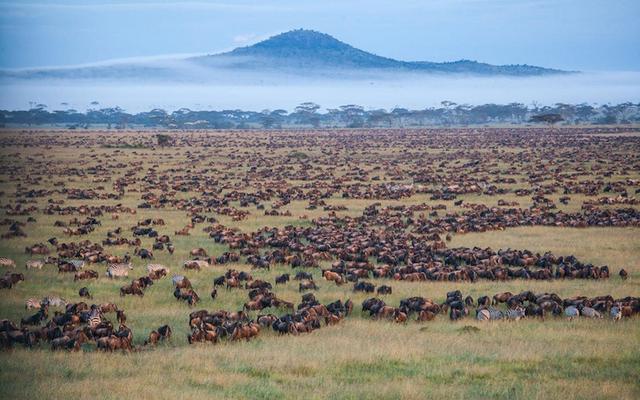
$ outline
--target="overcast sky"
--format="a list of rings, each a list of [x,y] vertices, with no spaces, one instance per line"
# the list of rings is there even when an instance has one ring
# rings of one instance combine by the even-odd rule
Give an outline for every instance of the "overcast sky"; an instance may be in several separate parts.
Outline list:
[[[296,28],[313,29],[327,33],[358,48],[381,55],[406,60],[450,61],[464,58],[497,64],[528,64],[575,70],[640,70],[640,0],[497,0],[349,1],[343,0],[221,1],[168,1],[30,0],[10,1],[0,0],[0,68],[12,68],[69,65],[124,58],[179,54],[213,53],[252,43],[278,33]]]

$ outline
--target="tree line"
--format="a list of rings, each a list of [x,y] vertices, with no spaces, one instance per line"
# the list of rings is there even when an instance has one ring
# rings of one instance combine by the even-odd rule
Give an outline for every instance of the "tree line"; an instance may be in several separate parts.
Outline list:
[[[233,110],[208,111],[183,108],[171,112],[159,109],[136,113],[129,113],[119,107],[92,108],[82,112],[73,109],[61,110],[49,110],[45,104],[38,104],[27,110],[0,110],[0,127],[49,125],[74,129],[97,127],[112,129],[124,129],[128,127],[149,127],[173,129],[244,129],[323,128],[387,128],[433,126],[458,126],[492,124],[524,124],[533,123],[556,124],[634,124],[640,122],[640,103],[636,104],[630,102],[613,105],[566,104],[560,103],[551,106],[525,105],[521,103],[475,105],[457,104],[450,101],[443,101],[440,106],[415,110],[398,107],[391,109],[369,109],[353,104],[322,110],[320,105],[310,102],[299,104],[292,112],[282,109],[257,111]]]

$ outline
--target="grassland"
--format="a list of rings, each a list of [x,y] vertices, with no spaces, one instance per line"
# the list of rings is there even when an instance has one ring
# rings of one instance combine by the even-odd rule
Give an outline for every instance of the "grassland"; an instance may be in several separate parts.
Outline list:
[[[635,399],[640,398],[640,325],[637,317],[620,321],[555,319],[481,323],[469,318],[453,323],[444,314],[432,322],[399,324],[370,320],[358,310],[367,295],[351,292],[351,285],[337,286],[321,279],[319,270],[310,269],[321,288],[315,295],[322,302],[351,298],[356,304],[355,313],[340,324],[298,336],[280,336],[265,330],[252,342],[188,346],[186,339],[189,307],[173,298],[170,278],[161,280],[148,289],[143,298],[118,296],[118,289],[126,282],[106,280],[102,264],[91,267],[101,272],[99,280],[74,284],[73,278],[48,265],[41,271],[24,271],[24,247],[48,239],[102,241],[107,231],[120,226],[125,230],[146,218],[163,218],[167,225],[158,229],[172,237],[176,253],[155,252],[156,260],[178,273],[191,248],[202,247],[215,256],[228,249],[212,241],[198,226],[190,236],[173,236],[173,232],[185,226],[187,212],[173,209],[138,209],[137,215],[121,215],[119,220],[101,217],[102,225],[87,236],[67,238],[52,223],[71,216],[35,214],[37,221],[24,227],[28,237],[0,241],[0,256],[13,258],[26,279],[13,289],[0,291],[0,317],[16,320],[28,314],[23,305],[26,298],[55,294],[76,302],[79,287],[86,285],[94,296],[94,303],[114,302],[125,310],[139,347],[152,329],[169,323],[175,332],[172,342],[126,354],[97,352],[92,344],[77,353],[53,353],[45,346],[0,352],[0,398],[101,399],[190,399],[194,398],[265,399],[333,398],[338,399],[494,398],[515,399]],[[393,286],[393,294],[385,297],[387,304],[397,304],[402,297],[421,296],[443,301],[447,291],[457,289],[474,297],[505,291],[555,292],[561,296],[587,295],[640,296],[640,228],[581,228],[525,227],[497,231],[454,235],[448,246],[515,248],[574,256],[597,265],[609,265],[615,274],[622,266],[631,274],[625,282],[615,275],[608,280],[524,281],[462,283],[373,280]],[[49,159],[56,168],[86,159],[85,167],[102,161],[142,161],[139,172],[163,160],[163,169],[182,164],[188,147],[154,150],[148,148],[122,149],[117,153],[101,144],[118,142],[135,143],[149,141],[150,134],[94,135],[85,140],[83,134],[70,135],[85,146],[75,149],[68,143],[26,148],[15,146],[2,148],[2,204],[6,204],[19,183],[12,179],[9,163],[30,170],[28,157]],[[213,280],[228,268],[250,271],[250,265],[237,263],[186,273],[203,300],[197,308],[238,310],[246,300],[246,291],[219,289],[215,301],[208,296]],[[249,217],[236,223],[226,216],[214,215],[222,224],[250,232],[265,226],[309,225],[311,219],[327,214],[326,210],[305,210],[306,202],[294,200],[279,211],[291,211],[291,217],[262,215],[253,208]],[[240,173],[248,164],[231,167],[228,156],[244,147],[240,141],[224,151],[215,151],[206,159],[228,173]],[[358,215],[375,200],[355,200],[332,196],[326,203],[349,207],[338,215]],[[140,204],[140,192],[128,191],[122,200],[66,200],[65,205]],[[382,199],[381,204],[447,204],[447,211],[462,211],[450,201],[431,201],[424,193],[396,201]],[[320,155],[319,148],[293,141],[289,148],[273,150],[274,157],[300,150],[314,158]],[[299,302],[297,284],[293,282],[273,290],[284,300]],[[276,275],[292,270],[278,264],[270,270],[252,271],[253,277],[273,281]],[[95,188],[90,177],[66,178],[69,188]],[[498,197],[462,195],[466,202],[494,204]],[[400,148],[360,154],[362,166],[375,155],[401,153]],[[568,212],[578,210],[584,196],[574,195],[569,206],[557,205]],[[144,275],[146,262],[134,257],[133,277]],[[52,170],[51,177],[31,186],[45,189],[61,178]],[[522,208],[530,205],[529,198],[507,195],[498,198],[519,201]],[[108,247],[113,255],[132,251],[131,246]],[[623,176],[637,179],[640,172],[633,170]],[[154,239],[144,238],[143,247],[150,248]],[[215,140],[229,134],[210,133]],[[131,167],[112,170],[121,175]],[[41,207],[47,203],[40,197],[35,204]],[[177,193],[186,198],[194,193]],[[560,194],[549,195],[556,201]]]

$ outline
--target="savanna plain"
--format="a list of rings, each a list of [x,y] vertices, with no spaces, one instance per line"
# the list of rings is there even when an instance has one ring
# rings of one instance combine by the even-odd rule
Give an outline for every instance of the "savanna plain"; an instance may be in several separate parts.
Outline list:
[[[640,321],[638,317],[640,290],[640,130],[634,127],[604,127],[543,127],[367,130],[203,131],[198,132],[9,130],[0,131],[0,256],[16,263],[0,267],[11,287],[0,289],[0,319],[4,319],[0,369],[0,398],[101,399],[283,398],[388,399],[407,398],[640,399]],[[61,324],[56,335],[53,317],[75,314],[63,305],[47,305],[48,315],[34,324],[20,322],[40,311],[26,308],[25,301],[50,296],[89,306],[113,303],[127,315],[125,325],[132,334],[130,350],[98,348],[99,337],[83,318]],[[121,288],[148,274],[147,264],[165,265],[168,273],[145,288],[142,295],[121,295]],[[232,322],[194,322],[190,314],[199,310],[233,312]],[[259,295],[280,300],[255,307],[246,286],[258,280],[271,285]],[[339,307],[307,312],[300,296],[311,293],[322,306],[341,300]],[[182,300],[176,298],[174,275],[186,276],[199,301],[185,290]],[[127,277],[107,277],[108,260],[131,264]],[[52,350],[52,338],[81,333],[88,339]],[[482,306],[478,299],[506,293],[506,298],[530,291],[516,301]],[[425,298],[435,315],[402,306],[402,299]],[[103,324],[111,323],[117,344],[122,342],[115,312],[99,313]],[[389,294],[353,290],[359,282],[392,287]],[[167,324],[172,336],[149,345],[149,334]],[[480,321],[475,314],[483,308],[501,311],[501,318]],[[76,273],[94,269],[99,278],[74,280]],[[385,306],[362,309],[366,299],[381,299]],[[556,294],[558,309],[540,300],[545,295]],[[26,339],[11,341],[9,323],[17,329]],[[285,321],[286,331],[276,332],[272,326],[278,317]],[[507,309],[523,309],[524,317],[507,318]],[[24,268],[29,259],[44,261],[42,268]],[[575,304],[581,315],[569,318],[564,310]],[[299,291],[301,283],[314,282],[318,289]],[[256,326],[258,333],[245,337],[242,328]],[[185,260],[201,260],[197,268],[185,268]],[[459,290],[462,297],[455,305],[448,294]],[[310,273],[313,279],[294,280],[298,272]],[[585,306],[598,312],[593,319],[582,312]],[[15,284],[5,273],[24,274]],[[252,275],[248,280],[235,279],[241,271]],[[214,279],[227,274],[222,285],[214,286]],[[206,331],[216,340],[199,340]],[[275,284],[284,273],[291,280]],[[84,287],[92,298],[78,295]],[[78,271],[60,272],[81,265]]]

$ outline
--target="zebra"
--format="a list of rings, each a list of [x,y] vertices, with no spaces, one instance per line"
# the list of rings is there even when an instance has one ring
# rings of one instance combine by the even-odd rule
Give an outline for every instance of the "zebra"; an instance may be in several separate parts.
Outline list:
[[[41,260],[27,260],[25,264],[25,269],[42,269],[45,263]]]
[[[522,307],[518,307],[514,309],[510,309],[506,311],[505,316],[508,320],[513,320],[517,321],[524,317],[525,315],[525,311]]]
[[[169,268],[168,268],[161,264],[148,264],[146,268],[147,268],[147,272],[150,273],[164,269],[168,274],[170,272]]]
[[[585,306],[580,309],[581,314],[586,317],[593,318],[602,318],[602,317],[601,313],[594,309],[590,307]]]
[[[32,309],[40,309],[43,301],[33,297],[28,299],[27,299],[25,303],[25,307],[27,310]]]
[[[70,263],[78,270],[80,270],[85,266],[85,262],[84,260],[76,259],[71,259],[66,261]]]
[[[476,319],[480,321],[499,320],[503,318],[504,316],[502,312],[502,311],[492,308],[486,309],[488,308],[484,308],[479,310],[478,310],[476,315]]]
[[[102,314],[99,308],[93,308],[88,318],[87,322],[89,327],[92,331],[94,330],[101,324],[102,320]]]
[[[16,266],[16,264],[14,260],[8,258],[2,257],[0,257],[0,266],[3,267],[10,267],[15,268]]]
[[[498,320],[503,319],[504,315],[502,311],[496,309],[491,308],[489,311],[491,318],[491,320]]]
[[[483,309],[477,310],[476,319],[480,321],[487,321],[491,319],[491,316],[489,310],[485,308],[486,309]]]
[[[621,309],[618,305],[611,307],[610,313],[611,317],[616,321],[621,319],[622,317]]]
[[[43,304],[45,301],[49,306],[56,307],[63,307],[67,305],[68,304],[66,300],[58,296],[47,296],[42,300]]]
[[[575,317],[579,317],[580,315],[580,311],[574,306],[570,306],[566,308],[564,312],[565,314],[570,320],[574,318]]]
[[[129,270],[134,269],[131,263],[112,263],[108,265],[106,274],[108,278],[120,277],[128,277]]]

